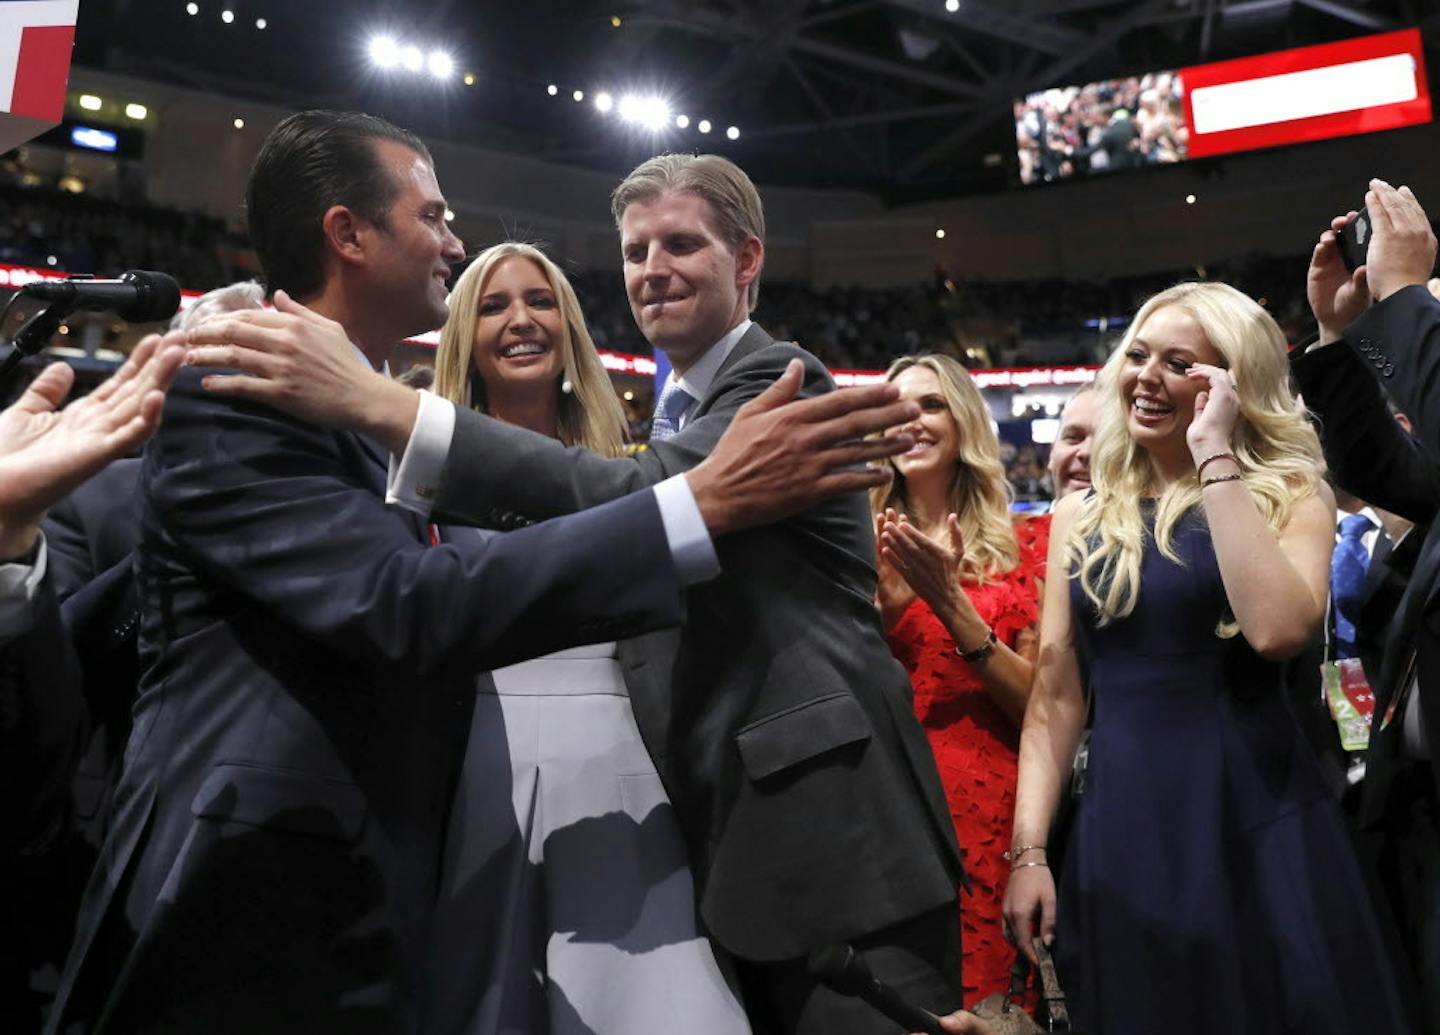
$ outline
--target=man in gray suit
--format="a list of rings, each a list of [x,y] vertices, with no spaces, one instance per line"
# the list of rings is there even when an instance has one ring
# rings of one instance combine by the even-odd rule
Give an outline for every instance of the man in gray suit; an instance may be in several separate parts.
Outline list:
[[[929,745],[911,710],[909,682],[884,642],[875,609],[874,547],[867,499],[853,491],[816,505],[781,524],[716,540],[722,576],[687,590],[685,628],[623,642],[620,652],[638,724],[665,782],[689,845],[706,931],[735,958],[748,1011],[758,1031],[878,1033],[892,1028],[866,1005],[827,991],[806,973],[806,954],[836,942],[852,942],[878,975],[916,1003],[941,1014],[960,1006],[957,886],[963,873]],[[833,401],[833,380],[820,362],[793,344],[776,342],[751,320],[764,259],[763,214],[758,193],[744,172],[718,156],[666,155],[644,163],[619,186],[613,199],[631,308],[645,336],[669,357],[675,372],[662,392],[650,447],[631,457],[607,460],[475,413],[438,405],[375,430],[382,440],[405,446],[390,498],[414,509],[491,526],[517,516],[534,521],[594,507],[714,460],[745,405],[797,362],[804,368],[801,394]],[[332,423],[386,424],[382,397],[284,374],[277,362],[286,351],[257,340],[263,361],[204,354],[271,379],[276,405]],[[764,471],[789,462],[773,440],[756,436],[742,458],[747,470]]]

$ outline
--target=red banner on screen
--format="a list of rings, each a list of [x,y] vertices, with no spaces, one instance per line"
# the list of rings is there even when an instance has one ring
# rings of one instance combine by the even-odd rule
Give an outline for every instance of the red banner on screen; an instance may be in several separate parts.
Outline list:
[[[1378,131],[1430,122],[1432,111],[1419,30],[1412,29],[1186,68],[1180,71],[1184,86],[1186,122],[1190,128],[1189,157],[1193,158]]]

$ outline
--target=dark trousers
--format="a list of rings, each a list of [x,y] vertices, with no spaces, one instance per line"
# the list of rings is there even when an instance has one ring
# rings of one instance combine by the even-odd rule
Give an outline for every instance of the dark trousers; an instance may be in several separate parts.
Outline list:
[[[805,959],[761,964],[736,959],[735,964],[743,999],[755,1035],[895,1035],[897,1026],[860,999],[840,995],[820,985],[807,971]],[[957,911],[952,905],[850,942],[877,978],[914,1005],[941,1016],[960,1008],[962,1000],[960,977],[960,929]]]
[[[1440,1035],[1440,811],[1429,763],[1412,763],[1395,778],[1383,830],[1378,832],[1374,858],[1375,873],[1389,913],[1389,933],[1401,972],[1399,980],[1417,1030],[1425,1035]]]

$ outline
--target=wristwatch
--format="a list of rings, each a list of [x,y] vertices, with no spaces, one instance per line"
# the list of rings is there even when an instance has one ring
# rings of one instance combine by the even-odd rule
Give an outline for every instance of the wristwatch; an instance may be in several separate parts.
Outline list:
[[[994,653],[998,641],[993,628],[988,631],[986,639],[977,647],[969,651],[962,650],[957,644],[955,649],[958,656],[968,663],[973,663],[985,660]]]

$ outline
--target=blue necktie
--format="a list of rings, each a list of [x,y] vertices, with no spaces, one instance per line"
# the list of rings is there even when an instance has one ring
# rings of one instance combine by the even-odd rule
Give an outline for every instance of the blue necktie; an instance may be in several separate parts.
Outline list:
[[[1357,657],[1356,628],[1364,592],[1365,577],[1370,558],[1362,537],[1376,526],[1364,515],[1355,514],[1344,517],[1339,523],[1340,535],[1332,556],[1330,584],[1334,613],[1334,658],[1339,659]]]
[[[672,379],[667,381],[658,401],[652,423],[650,437],[651,441],[663,441],[677,433],[681,416],[695,400],[681,388],[678,381]]]

